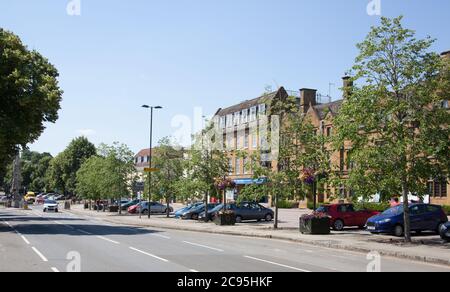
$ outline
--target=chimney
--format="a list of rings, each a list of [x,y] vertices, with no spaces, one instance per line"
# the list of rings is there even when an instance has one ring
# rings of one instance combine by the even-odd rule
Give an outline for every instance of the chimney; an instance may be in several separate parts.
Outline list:
[[[343,79],[343,95],[344,99],[351,95],[352,93],[353,85],[353,81],[352,81],[350,76],[345,76],[341,79]]]
[[[313,89],[312,89],[302,88],[304,89],[300,89],[300,108],[302,112],[302,113],[306,113],[309,109],[309,107],[310,105],[315,106],[317,103],[316,94],[317,96],[317,90]]]

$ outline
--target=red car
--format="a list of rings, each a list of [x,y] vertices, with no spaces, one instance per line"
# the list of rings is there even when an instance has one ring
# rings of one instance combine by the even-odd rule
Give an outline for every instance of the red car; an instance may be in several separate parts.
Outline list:
[[[379,212],[368,210],[355,210],[354,205],[352,204],[334,204],[330,205],[323,205],[316,211],[325,213],[331,217],[331,226],[334,230],[339,231],[343,231],[344,227],[351,226],[356,226],[360,228],[364,228],[368,219],[374,216],[379,215]]]
[[[137,205],[134,205],[128,208],[128,213],[133,214],[134,214],[138,213],[139,209],[138,211],[139,204],[135,204]]]

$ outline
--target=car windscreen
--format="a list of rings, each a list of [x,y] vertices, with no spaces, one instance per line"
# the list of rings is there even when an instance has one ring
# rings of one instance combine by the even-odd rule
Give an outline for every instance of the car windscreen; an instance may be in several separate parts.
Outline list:
[[[328,213],[329,209],[327,206],[320,206],[316,211],[320,213]]]
[[[389,216],[393,216],[402,214],[404,210],[402,205],[401,205],[389,209],[382,213],[382,215]]]
[[[217,206],[210,211],[214,213],[215,212],[216,212],[220,211],[223,207],[223,205],[221,204]]]
[[[47,200],[46,199],[45,204],[57,204],[56,201],[52,200]]]

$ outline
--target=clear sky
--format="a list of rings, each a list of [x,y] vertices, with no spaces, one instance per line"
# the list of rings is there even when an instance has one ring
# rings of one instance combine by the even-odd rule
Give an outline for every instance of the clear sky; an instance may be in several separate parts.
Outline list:
[[[170,125],[176,115],[194,116],[194,106],[202,107],[204,114],[214,114],[217,108],[228,106],[243,100],[259,96],[267,86],[297,90],[304,87],[315,88],[324,94],[328,93],[330,82],[337,85],[331,92],[334,99],[340,96],[341,77],[351,66],[356,55],[355,44],[364,38],[371,26],[379,23],[379,16],[368,16],[366,8],[369,0],[135,0],[81,0],[81,16],[68,16],[66,7],[70,0],[0,0],[0,26],[17,34],[29,48],[38,50],[56,66],[60,73],[60,84],[65,93],[59,120],[54,124],[50,124],[39,140],[30,146],[32,150],[59,153],[74,137],[84,134],[94,143],[119,141],[128,144],[132,150],[137,151],[148,146],[148,113],[139,107],[143,104],[161,105],[165,108],[155,114],[155,140],[172,134],[176,129]],[[388,17],[405,16],[404,25],[415,30],[420,38],[429,35],[437,39],[433,50],[440,52],[450,49],[450,0],[381,0],[381,14]]]

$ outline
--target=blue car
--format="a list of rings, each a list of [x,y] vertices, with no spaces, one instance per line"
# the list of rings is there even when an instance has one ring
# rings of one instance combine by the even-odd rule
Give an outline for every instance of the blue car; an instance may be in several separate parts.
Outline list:
[[[450,224],[448,221],[447,223],[442,225],[440,230],[440,234],[442,239],[448,242],[450,242]]]
[[[183,214],[190,210],[199,206],[203,204],[202,202],[198,202],[200,203],[195,203],[187,206],[178,210],[174,213],[176,219],[177,218],[181,218]]]
[[[441,226],[449,220],[442,207],[437,205],[419,204],[413,204],[409,206],[410,211],[411,231],[418,233],[425,231],[433,231],[439,234]],[[404,208],[403,205],[391,208],[379,215],[369,218],[366,225],[368,231],[374,234],[392,234],[399,237],[403,236],[404,232]]]

